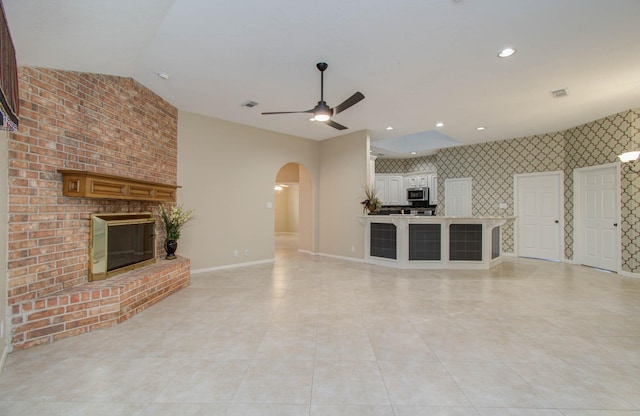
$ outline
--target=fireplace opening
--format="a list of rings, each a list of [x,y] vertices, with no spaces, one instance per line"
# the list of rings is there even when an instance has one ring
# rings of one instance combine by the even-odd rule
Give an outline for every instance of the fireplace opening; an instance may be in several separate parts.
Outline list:
[[[119,273],[149,264],[154,263],[156,259],[155,230],[155,218],[151,212],[139,213],[91,214],[91,221],[90,262],[89,281],[102,280]]]

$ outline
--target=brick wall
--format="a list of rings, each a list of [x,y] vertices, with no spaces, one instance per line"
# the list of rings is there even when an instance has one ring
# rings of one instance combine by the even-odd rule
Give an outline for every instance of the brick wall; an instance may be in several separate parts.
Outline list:
[[[132,79],[112,76],[33,68],[19,68],[19,81],[21,110],[19,131],[9,136],[9,157],[8,302],[10,307],[22,302],[35,300],[88,281],[89,214],[97,212],[124,212],[157,211],[156,203],[62,197],[62,178],[57,169],[77,169],[175,185],[177,181],[177,109]],[[158,226],[158,255],[162,254],[163,230]]]

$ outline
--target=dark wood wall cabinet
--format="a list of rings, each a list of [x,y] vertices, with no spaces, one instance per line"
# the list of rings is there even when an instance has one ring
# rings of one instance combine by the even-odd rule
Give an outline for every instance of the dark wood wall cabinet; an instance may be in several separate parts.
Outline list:
[[[105,199],[138,200],[162,202],[175,202],[177,198],[176,192],[179,186],[175,185],[170,185],[132,179],[116,176],[83,171],[71,170],[58,170],[63,176],[63,195],[69,197],[100,198]]]

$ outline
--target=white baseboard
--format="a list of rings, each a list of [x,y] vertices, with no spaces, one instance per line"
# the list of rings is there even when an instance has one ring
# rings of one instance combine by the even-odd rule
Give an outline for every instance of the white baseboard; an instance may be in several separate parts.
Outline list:
[[[296,232],[275,232],[275,235],[278,236],[298,236],[298,233]]]
[[[501,256],[508,257],[516,257],[514,253],[509,253],[503,252],[502,251]]]
[[[319,253],[316,255],[332,258],[348,261],[360,263],[365,263],[365,260],[356,258],[341,256],[323,253]]]
[[[307,250],[298,249],[298,252],[304,254],[306,254],[314,256],[320,255],[316,252],[312,252]]]
[[[626,277],[636,278],[640,278],[640,273],[636,273],[624,271],[621,271],[617,274],[619,274]]]
[[[272,259],[261,260],[249,262],[239,263],[227,265],[219,266],[208,268],[199,269],[191,270],[191,274],[196,274],[228,269],[258,265],[270,263],[274,263],[276,259],[272,258]]]

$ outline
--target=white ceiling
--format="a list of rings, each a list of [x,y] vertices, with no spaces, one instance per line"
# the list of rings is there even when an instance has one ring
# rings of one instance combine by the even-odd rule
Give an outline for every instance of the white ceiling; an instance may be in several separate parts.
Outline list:
[[[422,155],[449,144],[469,144],[563,130],[598,118],[640,106],[640,0],[313,0],[2,0],[17,51],[18,64],[132,77],[180,109],[318,141],[361,129],[369,129],[373,147],[387,156],[408,156],[412,150]],[[309,121],[307,114],[261,115],[263,111],[309,110],[320,100],[320,74],[314,65],[322,60],[330,65],[325,73],[325,99],[332,108],[358,90],[367,98],[335,117],[335,121],[350,128],[341,132],[321,123]],[[497,59],[497,52],[507,46],[517,48],[517,53],[509,59]],[[569,96],[554,100],[549,92],[567,87]],[[173,74],[168,82],[157,77],[158,70]],[[251,110],[241,105],[251,99],[259,104]],[[438,120],[446,124],[441,128],[433,127]],[[478,125],[487,126],[485,131],[476,131]]]

